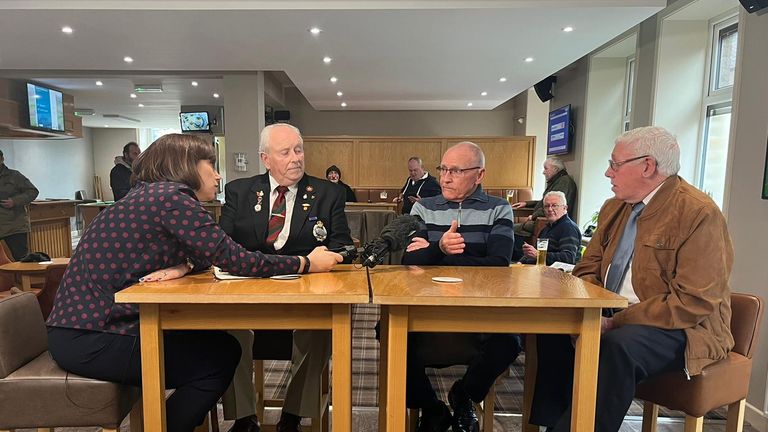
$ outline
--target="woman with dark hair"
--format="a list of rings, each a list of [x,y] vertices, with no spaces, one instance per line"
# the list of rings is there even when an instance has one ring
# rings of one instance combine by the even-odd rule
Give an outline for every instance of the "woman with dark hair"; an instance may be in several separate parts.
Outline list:
[[[93,221],[81,239],[60,284],[48,322],[49,349],[55,361],[65,370],[83,376],[137,386],[141,385],[141,373],[138,305],[114,303],[114,294],[133,284],[177,278],[195,269],[203,269],[216,265],[233,274],[265,277],[282,274],[329,271],[342,257],[323,248],[315,248],[308,257],[270,255],[247,251],[227,236],[199,202],[215,199],[220,177],[214,168],[215,156],[212,146],[199,138],[189,135],[170,134],[159,138],[135,162],[131,190],[123,199],[100,213]],[[166,387],[176,389],[167,401],[167,431],[191,432],[228,387],[240,357],[240,348],[236,340],[224,331],[166,331],[163,338]]]
[[[345,196],[346,194],[345,202],[358,202],[355,194],[351,187],[342,181],[341,180],[341,171],[336,165],[332,165],[326,169],[326,178],[331,182],[341,186],[345,189]]]

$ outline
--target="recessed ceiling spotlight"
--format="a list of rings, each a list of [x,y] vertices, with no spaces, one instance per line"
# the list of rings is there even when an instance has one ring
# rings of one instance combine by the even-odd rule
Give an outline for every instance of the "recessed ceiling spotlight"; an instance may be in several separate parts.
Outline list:
[[[133,93],[132,94],[131,92],[130,97],[135,99],[136,97],[137,99],[137,94]]]
[[[105,128],[109,128],[109,125],[104,125]]]
[[[318,36],[322,31],[323,30],[317,27],[311,27],[308,31],[313,35]]]
[[[468,102],[467,105],[467,107],[472,107],[473,105],[473,103],[472,102]]]
[[[134,61],[132,57],[128,56],[125,56],[123,60],[124,60],[124,62],[128,63],[132,63]]]
[[[334,76],[333,75],[330,79],[331,84],[332,83],[336,83],[338,80],[338,78]]]
[[[332,58],[328,56],[326,56],[323,58],[323,62],[326,64],[330,64],[332,62]]]
[[[346,102],[342,102],[341,105],[341,107],[347,107],[347,103]]]
[[[561,31],[566,32],[571,32],[575,29],[571,26],[567,26],[561,29],[563,30]]]
[[[339,97],[343,96],[343,92],[341,91],[339,91],[335,94]]]
[[[138,107],[143,108],[145,105],[141,103],[140,104],[139,102]]]
[[[217,93],[213,93],[213,97],[215,98],[219,98],[221,96]]]
[[[488,92],[487,94],[487,91],[484,91],[479,94],[482,96],[487,96]]]
[[[524,60],[524,61],[529,63],[534,61],[534,58],[530,57],[526,57]]]
[[[499,82],[506,82],[507,80],[507,78],[505,77],[500,77],[499,80]]]
[[[191,84],[193,87],[197,87],[198,86],[198,82],[196,81],[192,81]]]
[[[61,31],[66,34],[72,34],[73,32],[73,31],[72,27],[68,26],[65,26],[61,28]]]
[[[97,86],[103,86],[103,82],[101,81],[96,81],[95,84]]]

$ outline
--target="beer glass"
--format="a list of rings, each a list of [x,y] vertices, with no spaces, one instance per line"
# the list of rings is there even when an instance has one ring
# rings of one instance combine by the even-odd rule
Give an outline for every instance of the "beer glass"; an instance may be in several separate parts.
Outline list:
[[[546,261],[548,245],[548,239],[544,238],[545,239],[539,238],[537,241],[537,258],[536,265],[547,265]]]

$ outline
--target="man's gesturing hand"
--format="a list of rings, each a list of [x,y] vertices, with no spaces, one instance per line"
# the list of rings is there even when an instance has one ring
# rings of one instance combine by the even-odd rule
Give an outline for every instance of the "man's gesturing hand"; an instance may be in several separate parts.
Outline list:
[[[439,245],[442,252],[447,255],[454,255],[463,253],[465,246],[464,240],[461,234],[457,232],[458,228],[457,220],[453,220],[448,231],[444,233],[440,240]]]

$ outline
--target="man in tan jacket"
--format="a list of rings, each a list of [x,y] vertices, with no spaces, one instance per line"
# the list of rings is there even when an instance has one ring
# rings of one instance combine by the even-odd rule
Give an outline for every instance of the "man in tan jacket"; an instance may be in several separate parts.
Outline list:
[[[618,311],[604,311],[600,352],[595,430],[602,432],[617,432],[632,401],[637,383],[659,373],[676,370],[688,377],[699,374],[705,365],[725,357],[734,344],[729,325],[731,316],[729,278],[733,260],[733,251],[723,214],[709,197],[677,176],[679,168],[679,146],[674,136],[660,127],[645,127],[630,131],[617,138],[605,176],[610,179],[615,197],[606,201],[599,214],[598,228],[581,261],[573,271],[574,275],[628,297],[629,308]],[[573,377],[573,348],[569,337],[564,335],[538,335],[538,370],[531,422],[559,432],[570,429],[571,390]]]

